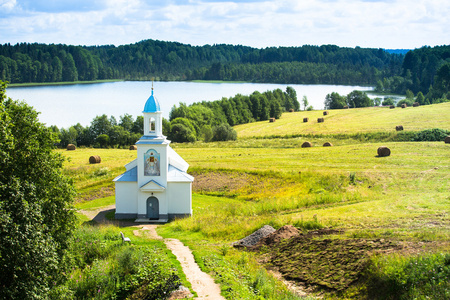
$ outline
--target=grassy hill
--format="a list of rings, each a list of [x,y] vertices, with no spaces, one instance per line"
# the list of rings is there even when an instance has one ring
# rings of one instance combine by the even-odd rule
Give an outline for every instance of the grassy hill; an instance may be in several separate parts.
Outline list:
[[[234,142],[178,144],[171,145],[191,166],[189,170],[194,176],[193,216],[160,227],[159,232],[162,236],[179,238],[190,247],[203,270],[210,272],[221,285],[223,295],[229,299],[296,299],[294,295],[281,297],[278,292],[286,289],[261,266],[271,269],[275,266],[287,277],[308,284],[337,299],[389,298],[404,299],[427,296],[431,299],[445,299],[450,291],[450,215],[450,145],[443,142],[424,142],[377,140],[385,132],[396,136],[395,125],[403,125],[406,137],[410,133],[432,128],[450,129],[450,102],[442,104],[403,109],[369,108],[330,111],[323,124],[317,124],[317,117],[322,117],[322,111],[287,113],[274,123],[261,122],[237,126],[238,140]],[[125,170],[123,165],[135,158],[137,152],[123,149],[78,149],[74,151],[57,150],[70,159],[66,164],[66,173],[73,177],[80,194],[80,205],[91,199],[109,204],[114,191],[111,180]],[[297,244],[276,244],[257,252],[249,252],[232,248],[231,243],[244,237],[268,223],[277,229],[287,224],[293,225],[304,232],[325,232],[318,236],[305,235]],[[377,148],[382,145],[392,149],[389,157],[377,157]],[[88,165],[89,155],[101,155],[101,165]],[[301,144],[307,140],[313,143],[313,147],[301,149]],[[323,141],[331,141],[334,147],[322,147]],[[354,138],[360,134],[370,134],[368,139]],[[309,123],[303,123],[303,117],[309,117]],[[294,270],[305,270],[301,275]],[[408,269],[410,265],[416,266],[414,270]],[[342,252],[348,255],[335,256]]]
[[[330,110],[328,116],[323,116],[323,111],[305,111],[289,113],[284,113],[280,119],[273,123],[265,122],[251,123],[235,126],[239,138],[294,135],[305,134],[321,135],[322,134],[328,135],[382,132],[395,132],[395,126],[402,125],[406,131],[418,131],[426,129],[435,128],[450,129],[450,118],[447,116],[450,111],[450,102],[446,103],[415,107],[389,109],[388,107],[378,107],[334,110]],[[324,123],[318,123],[316,119],[322,117],[324,118]],[[303,118],[310,118],[307,123],[303,123]]]

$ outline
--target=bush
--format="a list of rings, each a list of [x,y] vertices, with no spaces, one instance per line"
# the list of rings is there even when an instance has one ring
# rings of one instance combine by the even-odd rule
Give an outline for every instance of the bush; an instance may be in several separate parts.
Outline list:
[[[450,135],[450,131],[442,129],[436,128],[432,129],[430,129],[424,130],[415,134],[413,141],[444,141],[445,137]]]
[[[373,299],[450,299],[450,254],[439,253],[412,257],[394,256],[378,256],[373,258],[367,272],[368,298]]]
[[[229,124],[223,123],[221,125],[214,127],[213,132],[213,141],[221,141],[236,140],[237,138],[237,133]]]
[[[392,98],[387,98],[383,100],[382,103],[383,106],[387,106],[394,105],[394,102]]]
[[[397,107],[401,107],[403,105],[401,104],[405,104],[409,107],[413,106],[414,101],[411,99],[404,99],[400,100],[397,104]]]

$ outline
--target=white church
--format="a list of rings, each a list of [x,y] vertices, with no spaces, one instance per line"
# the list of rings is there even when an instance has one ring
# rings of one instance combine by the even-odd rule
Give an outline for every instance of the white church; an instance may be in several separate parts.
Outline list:
[[[114,179],[115,185],[116,219],[133,219],[137,222],[166,222],[173,219],[187,217],[192,215],[192,183],[195,179],[186,172],[190,165],[169,146],[170,142],[162,133],[162,114],[159,103],[153,95],[153,86],[151,95],[146,102],[143,112],[144,120],[144,134],[136,144],[137,148],[137,158],[124,166],[127,171]]]

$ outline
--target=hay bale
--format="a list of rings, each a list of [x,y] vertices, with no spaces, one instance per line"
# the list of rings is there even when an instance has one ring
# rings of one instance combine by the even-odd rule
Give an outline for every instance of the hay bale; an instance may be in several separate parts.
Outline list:
[[[294,109],[291,108],[290,110],[289,108],[289,112],[294,112]]]
[[[324,116],[329,114],[329,112],[328,111],[324,111],[323,114]]]
[[[396,131],[403,131],[404,129],[402,125],[397,125],[399,126],[396,126],[395,130],[396,128]]]
[[[394,105],[390,105],[389,108],[391,109],[395,109],[395,106]]]
[[[401,108],[406,108],[407,106],[406,102],[405,104],[404,102],[401,106]]]
[[[323,145],[323,147],[328,147],[333,146],[332,143],[328,142],[325,142]]]
[[[96,155],[92,156],[90,156],[89,161],[90,164],[94,164],[101,163],[101,159],[100,156]]]
[[[76,146],[73,144],[68,144],[67,146],[67,150],[72,151],[72,150],[76,150]]]
[[[129,150],[137,150],[137,146],[135,145],[130,145],[129,148]]]
[[[275,118],[271,118],[270,117],[269,122],[275,122]]]
[[[390,149],[388,147],[382,146],[378,148],[377,152],[379,157],[383,157],[390,156]]]
[[[318,118],[317,121],[319,123],[323,123],[324,122],[324,118]]]
[[[342,108],[344,109],[349,109],[349,105],[348,107],[347,105]]]
[[[308,122],[309,118],[303,118],[303,122]]]
[[[301,147],[304,148],[308,147],[312,147],[312,143],[307,141],[303,143]]]
[[[413,107],[418,107],[421,105],[417,102],[414,102],[413,105]]]
[[[447,136],[444,140],[445,143],[450,144],[450,136]]]

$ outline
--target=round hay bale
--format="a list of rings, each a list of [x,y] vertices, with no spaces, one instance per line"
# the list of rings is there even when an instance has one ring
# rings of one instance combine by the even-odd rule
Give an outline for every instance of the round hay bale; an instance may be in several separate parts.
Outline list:
[[[137,150],[137,146],[135,145],[130,145],[129,150]]]
[[[270,117],[269,122],[275,122],[275,118],[271,118]]]
[[[312,143],[307,141],[303,143],[301,147],[304,148],[308,147],[312,147]]]
[[[72,150],[76,150],[76,146],[73,144],[68,144],[67,146],[67,150],[72,151]]]
[[[418,107],[421,105],[417,102],[414,102],[413,105],[413,107]]]
[[[397,125],[399,126],[396,126],[395,130],[396,128],[396,131],[403,131],[404,129],[402,125]]]
[[[450,136],[447,136],[444,140],[445,143],[450,144]]]
[[[325,142],[323,145],[323,147],[328,147],[333,146],[332,143],[328,142]]]
[[[89,161],[90,164],[94,164],[101,163],[101,159],[100,156],[96,155],[92,156],[90,156]]]
[[[389,108],[391,109],[395,109],[395,106],[394,105],[390,105]]]
[[[324,118],[318,118],[317,121],[319,123],[323,123],[324,122]]]
[[[309,118],[303,118],[303,122],[308,122]]]
[[[294,109],[291,108],[290,110],[289,108],[289,112],[294,112]]]
[[[323,114],[324,116],[329,114],[329,112],[328,111],[324,111]]]
[[[404,102],[401,106],[401,108],[406,108],[407,106],[406,102],[405,104]]]
[[[384,146],[382,146],[378,148],[377,152],[379,157],[383,157],[390,156],[390,152],[391,153],[389,148]]]

